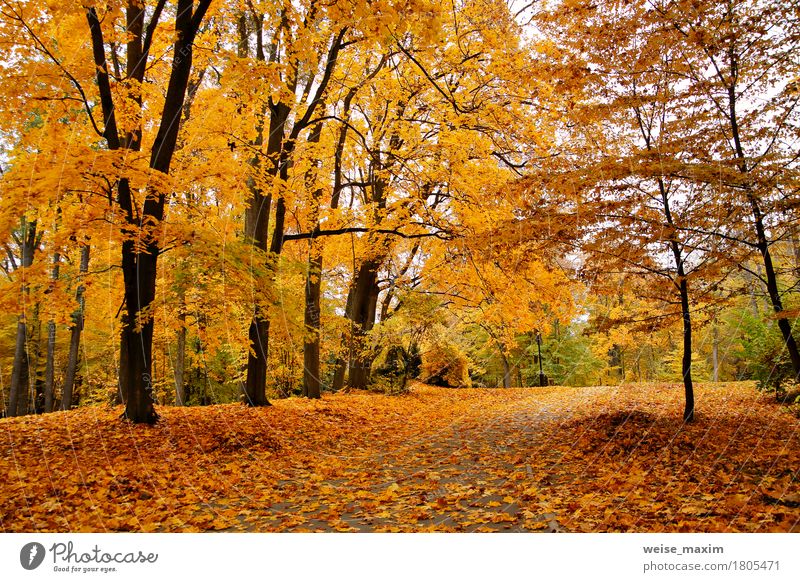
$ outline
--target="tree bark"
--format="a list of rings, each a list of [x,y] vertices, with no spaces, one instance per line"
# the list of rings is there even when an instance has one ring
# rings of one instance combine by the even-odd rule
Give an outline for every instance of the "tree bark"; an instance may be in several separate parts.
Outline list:
[[[175,391],[176,389],[175,406],[186,406],[185,379],[184,380],[185,367],[186,343],[186,329],[185,325],[186,317],[186,310],[184,293],[181,291],[181,303],[179,307],[180,311],[178,317],[180,324],[177,334],[176,359],[174,369]]]
[[[269,335],[270,322],[265,306],[254,305],[252,317],[248,332],[249,344],[252,348],[248,355],[245,383],[243,389],[246,404],[252,406],[270,406],[266,393]],[[245,235],[254,247],[266,253],[272,200],[271,194],[265,195],[252,175],[248,180],[248,189],[252,199],[245,212]],[[279,174],[279,159],[283,149],[286,124],[290,110],[285,104],[270,102],[266,157],[271,163],[266,170],[268,175],[274,180]],[[239,21],[239,57],[247,57],[249,52],[246,21],[243,16]],[[256,59],[264,62],[262,19],[256,17],[256,36],[257,40]],[[264,140],[263,131],[264,119],[268,111],[264,110],[257,126],[257,136],[253,143],[260,150]],[[255,174],[261,168],[261,158],[257,153],[249,160]],[[278,33],[276,33],[270,53],[270,62],[277,60],[277,43]],[[270,256],[268,268],[277,268],[277,260],[273,263]],[[276,216],[276,230],[278,225]]]
[[[14,357],[12,368],[9,402],[7,416],[16,416],[28,414],[28,403],[30,396],[30,377],[26,315],[24,306],[23,312],[18,318]],[[22,226],[20,243],[21,249],[21,258],[20,269],[22,281],[21,291],[23,307],[27,302],[27,286],[25,282],[26,269],[30,268],[34,259],[37,236],[37,226],[36,221],[28,222],[24,217],[21,222]]]
[[[353,323],[353,333],[351,337],[352,346],[351,355],[348,366],[348,387],[356,389],[365,389],[369,383],[372,358],[366,351],[364,340],[367,333],[374,326],[379,292],[378,279],[378,269],[383,262],[375,259],[367,259],[362,262],[358,270],[353,286],[353,299],[348,317]]]
[[[719,334],[717,325],[715,317],[712,333],[712,353],[713,375],[713,382],[719,382]]]
[[[15,416],[19,416],[27,414],[27,405],[29,389],[29,364],[27,348],[27,328],[24,317],[20,316],[18,320],[17,326],[14,357],[12,369],[11,384],[7,416],[11,417]]]
[[[46,364],[45,369],[44,400],[44,412],[49,413],[53,411],[54,401],[55,352],[56,334],[56,324],[52,319],[48,321],[47,332]],[[53,266],[51,274],[51,279],[54,285],[58,282],[60,267],[60,256],[57,251],[53,256]]]
[[[322,99],[334,70],[347,28],[343,27],[333,38],[327,55],[323,56],[321,63],[324,70],[314,96],[302,116],[298,115],[289,135],[285,135],[286,123],[291,109],[283,103],[270,103],[270,130],[267,140],[267,154],[274,164],[269,170],[270,175],[284,182],[288,181],[292,155],[300,133],[309,127],[314,112],[322,103]],[[247,402],[251,405],[269,405],[265,394],[266,384],[270,321],[267,314],[256,311],[250,329],[249,336],[254,348],[248,360],[247,377],[245,391]],[[284,196],[280,195],[276,200],[273,232],[269,252],[270,268],[277,269],[284,242],[286,206]],[[270,59],[275,60],[277,53],[277,45],[273,43]],[[290,89],[295,90],[297,83],[296,75],[289,84]],[[280,28],[288,30],[288,20],[284,17]]]
[[[305,292],[305,312],[304,321],[306,329],[306,336],[304,342],[304,362],[303,395],[309,398],[320,398],[321,394],[320,345],[320,303],[321,287],[322,257],[318,250],[311,247],[314,254],[310,257]]]
[[[684,422],[692,422],[694,418],[694,393],[691,367],[692,359],[692,330],[688,283],[682,250],[677,238],[674,221],[671,212],[667,190],[663,180],[659,176],[658,181],[666,222],[671,232],[669,243],[676,266],[677,276],[675,283],[678,288],[680,299],[683,328],[683,348],[681,372],[684,386],[685,400],[685,406],[683,416]]]
[[[501,352],[500,354],[503,366],[503,388],[511,388],[511,381],[512,369],[505,354]]]
[[[309,255],[305,289],[305,299],[304,322],[305,329],[304,342],[303,396],[310,398],[321,398],[320,335],[321,331],[320,318],[320,310],[322,266],[322,255],[321,242],[313,236],[309,242]],[[316,171],[310,171],[306,178],[307,185],[312,191],[312,219],[315,224],[314,228],[317,232],[320,228],[319,217],[320,199],[322,195],[322,189],[315,186]],[[308,139],[309,143],[319,144],[321,138],[322,128],[322,123],[317,123]],[[319,166],[318,160],[313,166]]]
[[[695,404],[691,366],[692,360],[692,332],[688,282],[683,253],[681,245],[678,239],[676,226],[670,206],[668,190],[663,178],[659,176],[657,180],[666,226],[669,230],[668,242],[675,263],[677,276],[673,281],[679,293],[681,308],[681,317],[683,325],[683,332],[681,373],[684,386],[685,404],[683,416],[684,423],[692,422],[694,418]],[[653,151],[653,137],[652,128],[643,122],[641,112],[638,106],[635,110],[637,122],[648,151]]]
[[[681,274],[683,268],[682,263],[677,276],[681,279],[679,283],[683,325],[683,346],[682,371],[685,395],[685,406],[683,418],[686,423],[694,421],[694,409],[695,407],[693,385],[691,373],[692,345],[692,337],[691,318],[689,306],[688,285],[685,274]]]
[[[84,324],[85,303],[84,294],[84,286],[82,280],[88,271],[90,252],[88,245],[82,245],[80,253],[79,277],[81,281],[76,291],[77,308],[72,317],[73,321],[70,331],[70,341],[67,365],[62,393],[61,407],[64,411],[72,409],[74,386],[77,373],[80,349],[80,339]]]

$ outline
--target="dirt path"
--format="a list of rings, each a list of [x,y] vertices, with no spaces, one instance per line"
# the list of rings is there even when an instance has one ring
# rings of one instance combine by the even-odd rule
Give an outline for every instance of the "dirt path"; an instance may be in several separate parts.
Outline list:
[[[280,522],[282,531],[420,531],[565,531],[554,512],[532,512],[519,502],[521,482],[529,490],[540,484],[540,474],[531,467],[559,461],[537,444],[541,435],[553,430],[570,417],[562,405],[559,410],[542,403],[540,396],[533,390],[529,395],[494,410],[475,410],[474,414],[460,417],[442,428],[399,443],[386,450],[372,450],[368,447],[354,454],[343,454],[337,458],[344,471],[334,479],[318,482],[312,479],[304,466],[288,471],[278,485],[294,501],[273,503],[265,513],[247,511],[232,530],[258,531],[271,530]],[[518,454],[521,448],[538,451],[542,455],[533,460]],[[311,457],[310,464],[315,465],[323,459]]]

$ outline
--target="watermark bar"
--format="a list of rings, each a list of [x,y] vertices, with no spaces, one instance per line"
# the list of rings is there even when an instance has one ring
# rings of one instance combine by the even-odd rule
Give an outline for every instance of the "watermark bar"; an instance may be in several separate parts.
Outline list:
[[[663,580],[800,580],[800,537],[794,534],[288,534],[4,534],[0,536],[0,571],[4,572],[3,580],[107,580],[111,581],[178,580],[200,575],[202,580],[234,580],[239,576],[257,576],[259,580],[331,581],[418,580],[456,580],[461,581],[566,579]]]

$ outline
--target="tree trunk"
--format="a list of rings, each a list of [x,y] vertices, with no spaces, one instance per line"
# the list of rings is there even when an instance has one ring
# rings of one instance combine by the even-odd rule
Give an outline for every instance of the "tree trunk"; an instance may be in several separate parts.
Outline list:
[[[185,302],[183,292],[181,292],[181,301],[179,317],[180,326],[177,332],[177,336],[176,359],[174,369],[175,391],[176,389],[175,406],[186,406],[185,382],[184,378],[185,366],[186,344],[186,330],[185,323],[186,319]]]
[[[758,203],[754,196],[751,196],[751,206],[753,211],[758,243],[757,247],[762,255],[769,299],[772,307],[777,316],[777,323],[789,355],[796,380],[800,380],[800,352],[793,336],[791,323],[783,313],[784,309],[778,286],[777,277],[773,263],[763,221],[763,217]]]
[[[158,418],[154,407],[155,401],[152,391],[152,355],[153,321],[151,317],[142,316],[138,322],[138,326],[129,323],[122,332],[126,336],[124,342],[127,348],[128,371],[125,417],[135,423],[154,424]],[[130,322],[136,321],[137,315],[150,306],[154,298],[156,279],[156,255],[134,252],[132,245],[128,245],[126,241],[123,245],[123,270],[125,282],[126,303]]]
[[[157,258],[160,250],[155,232],[164,218],[166,192],[148,191],[141,209],[135,208],[129,181],[123,178],[117,183],[117,201],[127,221],[125,230],[130,234],[135,234],[139,244],[128,238],[123,242],[121,263],[125,290],[125,311],[121,342],[121,362],[127,353],[127,360],[121,384],[126,400],[125,417],[135,423],[154,423],[158,418],[155,411],[151,379],[153,323],[149,310],[155,295]],[[193,0],[177,0],[172,64],[162,112],[150,154],[149,167],[168,176],[175,149],[193,60],[193,42],[212,0],[198,0],[196,7]],[[85,9],[91,36],[96,79],[105,126],[103,132],[110,150],[125,149],[139,152],[141,145],[141,128],[134,128],[121,139],[119,134],[101,24],[95,8],[90,6]],[[143,34],[145,12],[143,3],[129,2],[126,8],[127,30],[127,77],[142,84],[152,38],[161,9],[152,15],[147,32]],[[141,95],[134,94],[132,99],[141,107]]]
[[[694,396],[692,379],[691,375],[692,341],[691,316],[689,307],[688,284],[684,273],[682,275],[683,267],[681,261],[679,269],[681,303],[683,326],[683,347],[682,370],[685,394],[685,406],[683,418],[685,422],[692,422],[694,419]]]
[[[512,369],[505,354],[501,352],[501,358],[503,366],[503,388],[511,388],[511,381]]]
[[[152,381],[152,354],[153,320],[148,311],[155,297],[157,270],[159,250],[157,239],[153,233],[145,232],[147,243],[143,252],[130,244],[123,244],[123,267],[129,323],[134,323],[140,317],[139,325],[129,325],[124,332],[127,336],[128,362],[128,390],[125,417],[136,423],[154,423],[158,417],[155,411]],[[151,151],[150,168],[169,175],[171,161],[176,148],[179,128],[192,67],[194,38],[211,0],[200,0],[195,10],[193,0],[178,0],[175,24],[176,40],[174,44],[172,67],[159,126]],[[157,225],[164,219],[166,197],[164,192],[151,192],[144,202],[142,211],[143,223]]]
[[[117,404],[125,404],[127,399],[128,389],[129,367],[128,357],[129,351],[127,345],[127,335],[121,332],[120,337],[119,362],[118,379],[118,387],[115,400]],[[123,330],[130,326],[127,322],[127,313],[123,313],[121,324]]]
[[[11,384],[7,417],[19,416],[27,414],[27,405],[29,389],[29,365],[27,347],[27,328],[23,315],[18,318],[14,357],[12,369]]]
[[[55,350],[56,336],[56,324],[52,319],[48,321],[47,330],[46,364],[45,369],[44,400],[44,412],[49,413],[53,411],[54,401]],[[54,286],[58,280],[60,268],[60,256],[57,251],[53,256],[53,266],[51,276]]]
[[[689,298],[688,283],[681,247],[675,233],[674,222],[670,208],[667,189],[662,178],[658,177],[658,181],[666,223],[671,230],[671,235],[669,241],[670,246],[676,266],[677,276],[675,283],[679,290],[683,328],[683,346],[682,365],[681,369],[685,395],[685,406],[683,416],[684,422],[692,422],[694,418],[694,398],[693,383],[691,371],[692,355],[692,338],[691,315]]]
[[[7,416],[16,416],[28,414],[28,404],[30,393],[30,377],[26,314],[23,307],[23,312],[19,317],[17,325],[14,360],[13,359],[9,403]],[[22,227],[20,240],[21,252],[20,276],[22,280],[21,292],[23,306],[27,303],[26,299],[28,290],[25,281],[26,271],[33,264],[37,237],[37,228],[36,221],[28,222],[24,217],[21,222]]]
[[[766,234],[761,206],[755,192],[748,185],[746,190],[754,220],[756,232],[756,247],[762,255],[769,299],[773,309],[777,316],[778,326],[781,333],[790,358],[796,380],[800,380],[800,352],[792,334],[791,323],[783,314],[783,307],[770,250],[770,243]],[[728,115],[738,167],[741,174],[747,176],[752,168],[749,168],[743,147],[739,130],[739,122],[737,111],[736,65],[733,59],[730,64],[732,82],[727,86],[728,92]]]
[[[88,245],[82,245],[80,253],[79,277],[81,281],[76,291],[76,301],[78,305],[76,310],[73,314],[73,321],[70,331],[70,341],[67,365],[64,384],[62,390],[61,409],[66,410],[71,410],[73,402],[73,394],[78,365],[80,348],[80,339],[84,324],[85,301],[84,296],[84,286],[82,280],[88,270],[90,251]]]
[[[247,335],[252,349],[247,358],[247,374],[244,387],[245,402],[251,406],[270,406],[267,396],[267,358],[269,347],[269,331],[270,323],[265,306],[253,305],[253,315]],[[252,175],[248,180],[247,185],[252,199],[245,212],[245,235],[254,247],[267,253],[267,241],[272,200],[272,194],[265,194]],[[269,130],[267,134],[267,159],[272,161],[272,165],[267,168],[267,175],[275,179],[280,171],[279,157],[283,151],[286,123],[291,109],[282,103],[269,103]],[[249,52],[246,21],[239,19],[239,56],[246,57]],[[260,61],[267,60],[263,48],[261,19],[256,18],[256,59]],[[267,113],[265,108],[258,123],[254,144],[259,150],[264,142],[264,118]],[[261,159],[257,153],[249,160],[255,174],[261,167]],[[277,214],[281,210],[276,207],[275,229],[283,229],[282,219],[279,223]],[[277,268],[277,255],[269,258],[269,268]],[[274,45],[270,61],[276,58]]]
[[[309,260],[309,266],[305,291],[305,315],[304,320],[305,326],[304,353],[303,395],[309,398],[320,398],[321,394],[320,363],[320,308],[322,257],[317,246],[317,241],[312,241],[312,255]]]
[[[719,334],[717,325],[715,319],[714,326],[712,332],[713,335],[712,340],[712,352],[713,374],[713,382],[719,382]]]
[[[684,387],[685,403],[683,416],[684,422],[692,422],[694,418],[694,397],[693,382],[691,373],[692,351],[692,337],[691,316],[687,275],[681,246],[676,233],[675,223],[670,207],[668,190],[663,179],[660,175],[657,179],[665,221],[670,233],[668,239],[669,247],[672,252],[676,268],[677,276],[673,281],[679,292],[681,308],[681,316],[683,324],[683,349],[681,370]],[[648,150],[653,151],[653,137],[652,130],[646,129],[647,125],[642,120],[641,111],[635,107],[638,124]]]
[[[374,259],[366,259],[360,266],[353,284],[353,300],[348,318],[353,322],[352,347],[351,355],[348,366],[348,387],[356,389],[365,389],[369,383],[372,356],[366,352],[364,340],[367,333],[374,326],[376,314],[379,290],[378,281],[378,270],[381,262]]]
[[[332,391],[336,392],[343,389],[347,368],[347,360],[343,358],[337,358],[332,385]],[[349,351],[350,347],[348,338],[348,359],[352,357]]]
[[[312,236],[309,242],[309,255],[305,289],[305,301],[304,322],[305,330],[303,355],[304,359],[303,380],[303,396],[310,398],[321,398],[320,357],[320,305],[322,266],[322,252],[320,240]],[[320,230],[319,215],[320,201],[322,194],[322,189],[316,184],[319,161],[314,162],[314,169],[309,171],[306,177],[306,187],[312,191],[311,213],[315,231]],[[320,122],[315,125],[307,141],[316,144],[320,142],[323,124]]]

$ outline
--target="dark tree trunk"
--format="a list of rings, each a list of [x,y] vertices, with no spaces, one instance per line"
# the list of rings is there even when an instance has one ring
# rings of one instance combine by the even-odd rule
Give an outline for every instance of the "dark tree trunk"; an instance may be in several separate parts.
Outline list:
[[[322,252],[320,240],[312,236],[309,242],[309,255],[305,289],[305,299],[304,322],[305,329],[303,354],[304,362],[302,391],[304,396],[310,398],[321,398],[320,335],[321,331],[320,316],[320,301],[322,281]],[[316,184],[319,161],[315,161],[313,170],[309,171],[306,177],[306,185],[312,192],[311,213],[315,231],[319,231],[319,212],[322,190]],[[309,143],[317,144],[320,142],[323,124],[318,122],[314,127],[308,139]]]
[[[683,347],[682,370],[683,379],[685,394],[685,406],[683,418],[685,422],[692,422],[694,419],[694,411],[695,407],[693,386],[691,372],[692,346],[692,337],[691,318],[689,306],[688,286],[685,274],[680,274],[683,269],[681,265],[679,269],[681,306],[682,311],[683,329]]]
[[[127,220],[126,234],[134,235],[145,244],[135,246],[131,237],[123,242],[121,263],[125,290],[125,309],[120,346],[120,390],[126,404],[124,416],[133,422],[153,424],[157,419],[152,392],[151,367],[153,322],[146,310],[150,306],[155,294],[157,260],[159,249],[152,229],[157,228],[164,216],[165,196],[164,192],[149,192],[140,211],[133,208],[133,198],[128,179],[120,179],[117,188],[117,201]],[[192,63],[193,42],[211,0],[199,0],[195,8],[193,0],[178,0],[176,9],[175,38],[171,71],[157,133],[151,150],[150,168],[168,175],[177,140]],[[110,150],[126,149],[139,152],[141,146],[141,128],[133,129],[121,139],[117,125],[114,100],[105,52],[105,42],[99,18],[94,7],[87,7],[86,13],[91,35],[93,57],[96,70],[96,79],[105,126],[102,132]],[[127,77],[138,84],[142,83],[153,36],[164,5],[159,3],[153,13],[146,32],[144,28],[145,9],[142,3],[131,2],[126,6],[127,52]],[[141,95],[134,95],[134,101],[141,106]]]
[[[335,392],[343,389],[347,368],[347,360],[341,357],[336,359],[336,364],[331,389]],[[349,351],[349,339],[348,341],[348,349]],[[348,353],[348,358],[352,356]]]
[[[120,337],[119,362],[118,379],[118,387],[115,400],[117,404],[125,404],[127,399],[129,371],[129,361],[128,363],[129,351],[127,345],[127,335],[121,332]],[[127,322],[127,313],[123,313],[122,322],[122,330],[126,329],[129,325]]]
[[[54,400],[55,352],[56,334],[56,324],[52,319],[48,321],[47,330],[47,340],[44,390],[44,413],[53,412]],[[60,255],[56,252],[53,256],[53,266],[51,276],[54,286],[58,280],[60,268]]]
[[[70,342],[64,384],[62,390],[61,409],[70,410],[73,404],[73,395],[79,360],[81,334],[84,326],[84,316],[85,310],[84,287],[82,279],[88,271],[90,252],[89,245],[82,245],[80,255],[79,277],[81,281],[76,291],[77,308],[72,317],[73,321],[70,331]]]
[[[127,218],[131,232],[137,233],[144,244],[135,246],[132,240],[124,241],[122,247],[122,267],[125,290],[125,316],[121,348],[127,355],[126,375],[120,384],[126,399],[125,417],[133,422],[153,424],[157,420],[152,389],[152,353],[153,321],[148,311],[155,296],[157,261],[160,249],[154,231],[164,218],[165,192],[148,192],[140,213],[134,211],[129,182],[123,179],[118,186],[118,201]],[[211,1],[199,0],[195,8],[193,0],[178,0],[176,9],[175,36],[171,71],[157,133],[151,151],[149,167],[164,174],[168,174],[175,149],[192,65],[194,39]],[[141,130],[137,129],[126,136],[125,143],[120,143],[107,71],[102,33],[95,11],[91,8],[87,10],[93,42],[93,52],[98,70],[97,75],[106,126],[105,135],[111,150],[121,147],[138,151],[141,146]],[[141,4],[131,2],[126,9],[129,39],[127,45],[128,76],[141,84],[152,37],[151,26],[143,36],[144,10]],[[160,13],[150,16],[156,22]]]
[[[768,294],[772,308],[777,316],[778,326],[790,358],[796,380],[800,380],[800,352],[793,336],[791,323],[783,313],[783,306],[777,282],[777,278],[770,251],[770,242],[767,237],[764,222],[764,214],[756,194],[749,186],[746,191],[753,215],[756,232],[756,245],[763,259]],[[751,169],[748,165],[741,138],[737,110],[737,95],[736,80],[738,79],[735,60],[731,58],[731,84],[727,85],[729,106],[728,117],[739,171],[744,175],[748,175]]]
[[[321,394],[320,361],[320,304],[322,259],[316,241],[312,241],[312,255],[309,260],[309,265],[305,293],[305,315],[304,319],[306,335],[304,341],[304,362],[303,395],[309,398],[319,398]]]
[[[352,306],[350,318],[354,325],[353,337],[350,339],[353,343],[353,349],[349,364],[348,377],[348,386],[355,389],[366,389],[369,383],[372,358],[367,351],[364,341],[366,334],[374,326],[379,292],[378,279],[378,272],[381,262],[371,259],[366,259],[360,266],[355,280]]]
[[[245,383],[243,390],[246,403],[251,406],[270,406],[266,393],[270,321],[265,306],[255,305],[248,333],[248,337],[251,348],[248,358]],[[267,253],[267,245],[272,198],[271,194],[265,195],[252,176],[248,181],[248,189],[252,198],[245,214],[245,235],[254,247]],[[269,123],[266,158],[272,162],[266,171],[273,180],[278,176],[280,169],[279,159],[283,150],[286,124],[290,110],[287,106],[281,103],[269,103]],[[246,21],[243,16],[239,21],[239,56],[246,57],[249,51]],[[256,59],[264,62],[262,19],[256,16]],[[264,118],[268,112],[264,110],[257,128],[257,136],[253,144],[260,149],[264,141],[263,132]],[[255,174],[261,167],[262,161],[258,154],[249,160]],[[268,268],[277,268],[277,255],[268,260]],[[271,62],[277,57],[275,40],[270,55]],[[279,228],[278,214],[280,209],[276,208],[275,230]]]
[[[657,179],[666,226],[669,230],[669,247],[672,252],[676,268],[677,276],[673,281],[679,293],[683,326],[683,349],[681,370],[684,387],[685,403],[683,416],[684,422],[692,422],[694,418],[695,407],[693,383],[691,371],[692,355],[692,332],[688,282],[684,257],[670,206],[668,190],[663,178],[659,176]],[[635,108],[636,118],[648,151],[653,151],[653,136],[651,126],[643,122],[640,109]]]
[[[270,126],[267,138],[267,157],[274,164],[268,168],[268,175],[284,182],[288,180],[292,153],[301,132],[309,127],[314,112],[322,103],[322,97],[331,78],[347,27],[339,31],[333,40],[326,57],[322,62],[324,70],[314,96],[302,116],[298,115],[290,133],[286,137],[286,125],[290,110],[287,104],[270,102]],[[256,307],[249,331],[249,338],[253,348],[248,359],[245,395],[247,403],[254,406],[269,405],[266,395],[267,361],[270,323],[268,314]],[[283,195],[276,199],[273,232],[269,252],[269,267],[277,270],[283,246],[286,208]],[[245,221],[256,231],[258,223],[264,223],[263,238],[256,235],[250,237],[254,245],[265,249],[269,205],[264,212],[257,210],[263,206],[261,200],[271,202],[271,198],[259,198],[261,194],[250,189],[254,196],[249,209],[253,218]],[[261,35],[262,19],[257,18],[257,60],[265,60]],[[240,37],[239,47],[240,55],[248,50],[243,33],[247,28],[240,19],[239,29]],[[274,34],[269,58],[272,63],[277,59],[279,33]],[[289,24],[285,14],[281,20],[280,30],[289,30]],[[296,87],[297,75],[288,85],[292,92]]]
[[[512,369],[505,354],[501,352],[500,354],[503,366],[503,377],[502,381],[503,385],[503,388],[511,388],[511,381]]]
[[[30,383],[30,373],[26,316],[24,312],[18,318],[14,357],[12,368],[9,402],[7,416],[18,416],[27,414],[31,390]],[[29,222],[23,218],[19,242],[21,249],[21,259],[20,268],[22,272],[23,284],[20,291],[23,296],[23,304],[26,304],[27,287],[24,283],[25,270],[31,267],[34,259],[37,237],[37,226],[35,221]]]
[[[666,222],[672,233],[670,240],[670,245],[676,265],[677,277],[675,283],[678,288],[680,299],[683,328],[683,346],[682,365],[681,369],[685,395],[684,422],[693,422],[695,409],[693,383],[691,371],[692,357],[692,330],[688,283],[682,250],[675,234],[674,223],[671,212],[667,190],[662,178],[658,180]]]
[[[186,321],[185,305],[182,295],[179,317],[180,326],[177,333],[176,359],[174,369],[175,391],[176,389],[175,406],[186,406],[185,377],[186,333],[185,321]]]
[[[11,384],[7,416],[19,416],[27,414],[27,404],[29,396],[29,363],[27,347],[27,328],[24,317],[20,316],[17,325],[14,359],[12,369]]]
[[[790,358],[796,381],[800,379],[800,352],[792,333],[792,326],[790,321],[783,313],[784,309],[778,285],[776,273],[770,251],[770,245],[766,235],[762,213],[755,197],[751,195],[751,203],[757,235],[757,247],[762,256],[769,300],[772,307],[777,316],[777,323]]]
[[[719,382],[719,334],[716,319],[715,317],[712,333],[712,354],[713,376],[713,382]]]
[[[265,306],[255,305],[253,317],[250,324],[248,335],[251,350],[248,356],[246,379],[244,388],[245,402],[251,406],[270,406],[266,393],[269,335],[270,322]],[[262,251],[267,251],[267,244],[272,197],[263,193],[253,179],[247,183],[253,198],[245,213],[245,234],[254,246]],[[279,104],[271,108],[269,135],[267,143],[268,157],[280,155],[286,120],[289,112],[287,107]],[[286,212],[279,199],[276,210],[275,229],[283,228],[282,220],[279,226],[278,219],[279,211]],[[268,268],[277,269],[277,256],[281,250],[278,246],[278,251],[268,261]],[[278,169],[277,164],[268,171],[273,178],[277,175]],[[250,161],[255,169],[261,165],[257,156]],[[261,127],[256,141],[259,146],[262,142]],[[273,236],[273,247],[275,244],[275,236]]]

